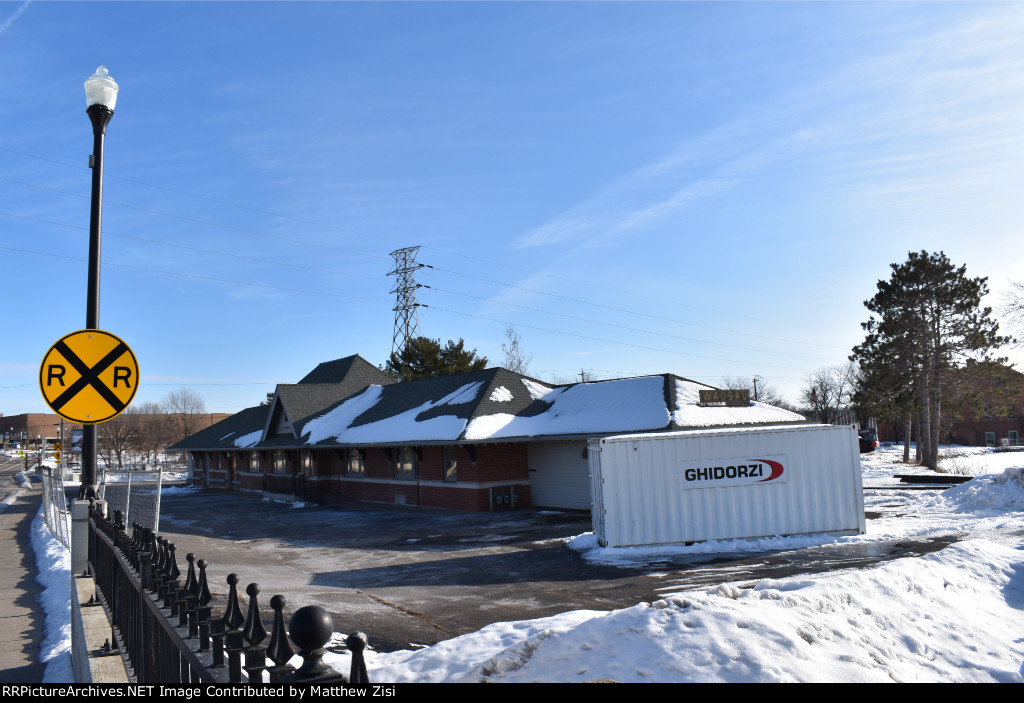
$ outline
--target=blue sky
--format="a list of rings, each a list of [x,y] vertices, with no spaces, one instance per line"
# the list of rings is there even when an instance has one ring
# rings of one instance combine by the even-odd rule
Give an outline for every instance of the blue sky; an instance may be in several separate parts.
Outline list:
[[[381,364],[391,350],[394,319],[390,251],[419,244],[420,321],[422,335],[459,339],[499,365],[506,323],[515,324],[538,379],[569,378],[584,368],[599,377],[670,372],[715,385],[725,376],[761,376],[794,402],[809,371],[843,362],[862,337],[863,303],[909,250],[943,250],[973,276],[988,276],[995,308],[1011,280],[1024,279],[1019,260],[1024,201],[1024,7],[1018,3],[627,3],[0,2],[0,56],[7,99],[0,107],[0,268],[6,305],[0,361],[0,413],[46,412],[38,386],[38,366],[51,343],[84,326],[91,136],[82,83],[101,63],[121,85],[106,143],[101,327],[123,338],[134,350],[143,373],[136,401],[157,400],[183,385],[201,393],[210,411],[229,412],[260,402],[277,382],[295,382],[318,363],[354,353]]]

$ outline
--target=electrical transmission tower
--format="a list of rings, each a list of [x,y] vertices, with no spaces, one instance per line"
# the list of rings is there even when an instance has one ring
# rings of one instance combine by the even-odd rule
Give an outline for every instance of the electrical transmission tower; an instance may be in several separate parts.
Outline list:
[[[386,275],[396,276],[396,282],[390,293],[396,293],[395,318],[392,353],[400,352],[405,348],[409,341],[419,335],[419,326],[417,308],[421,306],[416,301],[416,289],[421,286],[415,282],[415,271],[425,265],[416,263],[415,258],[420,246],[415,246],[395,250],[390,254],[395,260],[394,268]]]

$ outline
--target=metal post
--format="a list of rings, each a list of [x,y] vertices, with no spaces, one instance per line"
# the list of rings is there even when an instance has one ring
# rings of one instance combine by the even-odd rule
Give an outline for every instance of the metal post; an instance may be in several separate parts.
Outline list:
[[[103,157],[105,130],[114,113],[108,106],[95,104],[88,107],[87,111],[93,127],[94,137],[94,147],[90,162],[92,170],[92,183],[90,217],[90,235],[87,292],[86,329],[99,329],[99,313],[101,232],[102,205]],[[82,480],[79,499],[96,498],[96,472],[98,451],[97,432],[97,424],[83,424]]]

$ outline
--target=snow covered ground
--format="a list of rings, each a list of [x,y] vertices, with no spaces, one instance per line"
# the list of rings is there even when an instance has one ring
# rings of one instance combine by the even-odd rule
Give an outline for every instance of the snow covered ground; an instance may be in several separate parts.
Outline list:
[[[868,521],[868,534],[850,537],[812,536],[702,544],[646,550],[602,550],[588,534],[572,539],[566,548],[582,549],[588,559],[608,563],[657,558],[668,550],[701,552],[797,548],[839,542],[872,542],[960,534],[958,542],[930,555],[897,559],[870,568],[747,583],[726,583],[683,592],[666,590],[661,600],[611,612],[575,611],[543,619],[493,624],[479,631],[420,650],[367,654],[368,675],[376,682],[580,682],[607,679],[624,682],[914,681],[930,682],[1021,681],[1024,674],[1024,453],[994,453],[985,449],[955,448],[946,462],[953,471],[977,476],[972,481],[944,492],[871,490],[896,483],[893,474],[921,471],[900,463],[901,449],[895,446],[862,456],[866,511],[881,515]],[[65,652],[57,646],[65,625],[47,608],[49,680],[63,680]],[[60,572],[59,559],[49,548],[36,554],[41,573]],[[328,654],[328,661],[347,673],[347,656]]]

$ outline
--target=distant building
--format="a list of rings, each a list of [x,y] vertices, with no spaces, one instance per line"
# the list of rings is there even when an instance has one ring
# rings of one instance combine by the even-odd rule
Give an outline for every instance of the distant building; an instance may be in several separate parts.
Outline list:
[[[953,442],[961,445],[994,447],[1002,445],[1020,445],[1024,429],[1024,375],[1011,368],[986,362],[980,363],[968,362],[967,366],[960,370],[961,382],[964,387],[960,394],[964,399],[960,412],[960,418],[952,423]],[[979,403],[983,409],[979,411],[974,408]]]
[[[0,430],[7,440],[7,446],[14,444],[24,447],[25,441],[30,448],[39,448],[41,436],[45,442],[51,444],[59,439],[60,435],[61,417],[55,414],[39,413],[26,413],[15,415],[0,415]],[[72,428],[81,429],[82,425],[64,421],[66,437],[70,438],[70,432]]]
[[[168,448],[188,452],[191,478],[195,484],[322,502],[343,497],[392,503],[474,510],[535,506],[587,509],[591,506],[586,439],[620,433],[804,422],[803,416],[762,403],[745,402],[740,406],[698,404],[698,393],[713,388],[672,374],[666,374],[554,386],[500,367],[400,384],[357,355],[321,364],[296,384],[279,384],[268,405],[249,408]]]
[[[12,443],[23,445],[22,437],[26,435],[29,448],[39,449],[40,437],[50,447],[61,438],[61,416],[50,413],[29,413],[15,415],[0,415],[0,434],[6,436],[8,445]],[[196,418],[197,427],[204,428],[231,416],[229,413],[204,413]],[[82,425],[64,419],[64,436],[66,441],[70,441],[72,429],[82,429]],[[167,418],[166,414],[161,416],[139,415],[142,421],[154,421]]]

